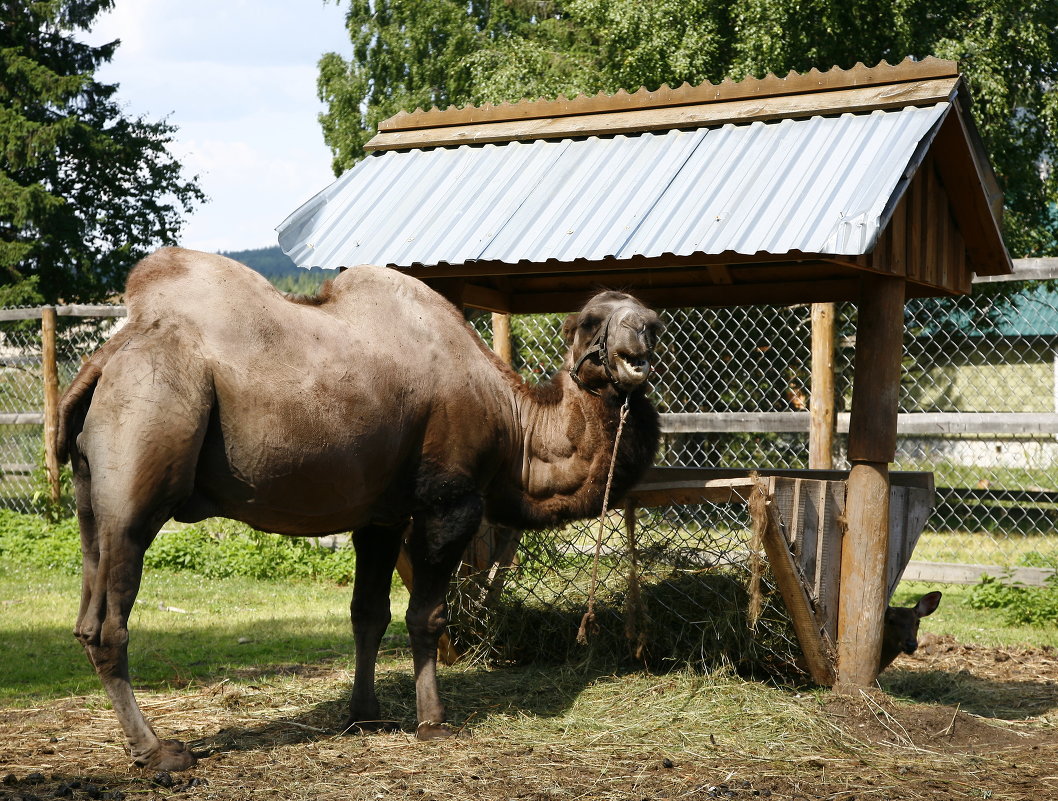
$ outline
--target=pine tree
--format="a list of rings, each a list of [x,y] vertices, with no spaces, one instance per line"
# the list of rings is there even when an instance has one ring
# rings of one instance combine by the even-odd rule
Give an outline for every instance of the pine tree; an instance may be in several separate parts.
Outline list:
[[[182,179],[180,166],[167,151],[175,128],[165,123],[124,116],[116,99],[117,86],[97,82],[93,73],[112,57],[119,42],[94,47],[76,39],[76,32],[88,30],[98,15],[113,5],[113,0],[0,0],[0,303],[64,300],[68,302],[99,300],[119,290],[131,265],[157,246],[174,242],[185,213],[204,198],[195,181]]]

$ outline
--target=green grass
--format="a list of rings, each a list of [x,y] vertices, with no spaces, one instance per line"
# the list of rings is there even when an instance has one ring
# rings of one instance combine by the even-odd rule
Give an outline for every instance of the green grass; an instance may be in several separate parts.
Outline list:
[[[892,600],[892,605],[909,606],[915,603],[920,596],[932,590],[940,589],[944,595],[939,607],[932,615],[922,620],[920,634],[929,633],[948,635],[963,643],[1006,647],[1024,645],[1038,647],[1047,646],[1058,647],[1058,626],[1015,625],[1007,622],[1001,610],[989,609],[975,609],[969,604],[973,585],[938,585],[931,583],[906,581],[899,584]]]
[[[951,562],[962,564],[984,564],[1008,567],[1025,566],[1058,566],[1058,534],[1026,536],[1022,535],[993,535],[953,531],[925,531],[915,548],[912,558],[919,561]]]
[[[236,577],[209,581],[191,573],[147,572],[130,621],[130,661],[133,683],[137,688],[158,689],[228,679],[253,683],[254,678],[293,664],[315,664],[330,661],[351,663],[352,645],[348,612],[351,588],[324,583],[259,581]],[[19,704],[25,701],[99,692],[99,682],[72,633],[79,602],[80,578],[53,570],[0,565],[0,642],[4,643],[4,656],[0,663],[0,704]],[[394,619],[385,648],[393,652],[405,643],[406,633],[402,619],[407,596],[394,592]]]

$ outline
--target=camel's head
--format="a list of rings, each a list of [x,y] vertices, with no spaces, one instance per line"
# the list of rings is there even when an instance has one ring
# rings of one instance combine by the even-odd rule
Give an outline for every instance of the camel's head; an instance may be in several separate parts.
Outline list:
[[[564,325],[564,333],[570,348],[570,361],[567,365],[571,375],[580,386],[597,395],[609,383],[625,393],[644,385],[651,373],[655,355],[655,347],[663,326],[656,313],[646,307],[633,297],[621,292],[607,291],[598,294],[578,313],[569,316]]]

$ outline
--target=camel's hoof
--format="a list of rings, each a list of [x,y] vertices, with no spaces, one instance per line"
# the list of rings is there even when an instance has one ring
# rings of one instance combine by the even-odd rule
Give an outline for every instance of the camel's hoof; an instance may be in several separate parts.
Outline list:
[[[424,722],[419,724],[416,730],[416,738],[421,741],[450,738],[467,738],[471,736],[469,731],[460,729],[459,730],[453,729],[446,724],[437,724],[430,722]]]
[[[187,770],[195,765],[197,761],[196,757],[184,743],[174,740],[161,740],[158,749],[143,757],[134,760],[135,765],[153,770],[166,772]]]

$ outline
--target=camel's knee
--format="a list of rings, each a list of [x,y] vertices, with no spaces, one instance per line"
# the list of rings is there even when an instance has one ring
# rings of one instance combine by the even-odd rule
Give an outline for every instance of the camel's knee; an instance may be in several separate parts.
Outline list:
[[[354,602],[351,606],[351,619],[354,629],[362,631],[373,630],[385,630],[390,624],[392,617],[389,607],[382,607],[365,602],[359,603]]]
[[[415,608],[409,608],[405,618],[409,634],[412,639],[421,638],[438,638],[447,624],[447,610],[445,605],[435,607]]]
[[[102,624],[84,626],[75,631],[75,636],[80,640],[97,672],[102,676],[122,674],[126,670],[129,636],[128,629],[123,625],[115,625],[103,620]]]

